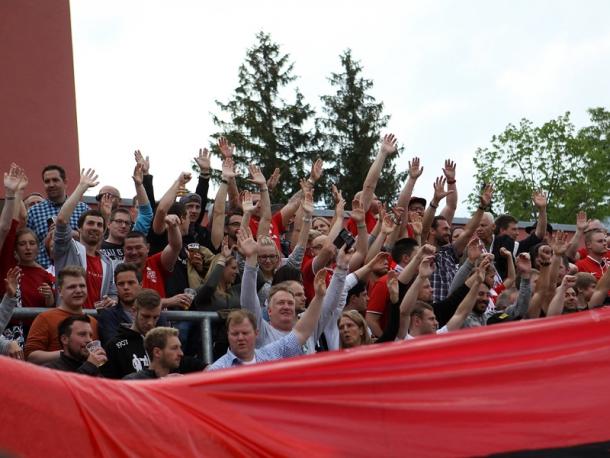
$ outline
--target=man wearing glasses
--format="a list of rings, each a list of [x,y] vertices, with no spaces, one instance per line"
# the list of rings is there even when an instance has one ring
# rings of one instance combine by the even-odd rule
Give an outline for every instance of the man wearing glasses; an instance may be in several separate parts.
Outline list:
[[[125,239],[127,235],[131,230],[132,224],[131,215],[128,210],[121,208],[116,208],[111,214],[106,238],[102,243],[100,251],[110,258],[115,266],[123,261],[124,256],[124,252],[123,248]]]

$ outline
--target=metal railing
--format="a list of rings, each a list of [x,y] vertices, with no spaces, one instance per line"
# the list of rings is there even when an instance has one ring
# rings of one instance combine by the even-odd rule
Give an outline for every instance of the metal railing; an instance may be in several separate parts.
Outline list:
[[[202,344],[202,354],[204,362],[208,364],[212,364],[212,340],[211,323],[219,320],[220,318],[216,312],[186,311],[162,311],[161,316],[170,321],[191,321],[200,323],[200,328]],[[50,310],[49,308],[19,307],[14,309],[12,316],[13,319],[32,319],[42,312]],[[94,309],[83,309],[85,315],[97,316],[97,311]]]

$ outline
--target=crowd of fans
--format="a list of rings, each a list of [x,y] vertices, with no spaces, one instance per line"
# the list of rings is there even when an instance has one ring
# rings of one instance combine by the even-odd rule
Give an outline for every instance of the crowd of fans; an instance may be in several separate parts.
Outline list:
[[[589,221],[584,213],[575,214],[576,230],[571,238],[547,223],[545,193],[534,190],[530,204],[535,206],[539,219],[520,240],[516,219],[507,214],[495,217],[487,211],[492,200],[492,183],[481,189],[479,205],[464,227],[452,225],[458,201],[456,164],[448,159],[434,183],[431,201],[412,195],[423,170],[418,157],[408,162],[408,177],[394,206],[384,206],[374,194],[385,160],[396,152],[396,137],[386,135],[347,216],[341,191],[332,186],[335,204],[333,220],[314,216],[315,189],[325,169],[321,160],[314,162],[309,177],[300,177],[300,190],[273,214],[268,192],[284,180],[276,170],[268,179],[254,163],[248,169],[252,191],[238,189],[233,158],[234,146],[221,138],[218,145],[223,155],[221,179],[210,214],[205,218],[211,172],[210,155],[204,148],[195,159],[199,170],[196,193],[183,192],[192,174],[182,172],[157,203],[148,158],[135,151],[133,206],[121,207],[120,191],[108,184],[101,187],[93,209],[82,201],[85,192],[99,185],[94,169],[83,170],[76,188],[68,196],[66,172],[60,165],[47,165],[41,172],[45,195],[27,192],[29,180],[24,170],[14,163],[4,175],[4,204],[0,218],[0,332],[0,354],[55,369],[119,379],[149,379],[189,372],[227,368],[306,354],[416,338],[516,320],[535,319],[583,311],[609,304],[610,281],[607,230],[599,220]],[[162,317],[162,310],[209,311],[219,314],[212,328],[212,365],[204,364],[198,325],[190,321],[169,322]],[[11,318],[15,307],[47,307],[31,321]],[[84,313],[84,309],[97,309],[96,318]]]

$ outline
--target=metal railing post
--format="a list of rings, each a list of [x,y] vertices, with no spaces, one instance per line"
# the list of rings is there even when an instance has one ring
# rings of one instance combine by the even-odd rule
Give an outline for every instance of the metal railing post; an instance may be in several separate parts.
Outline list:
[[[201,322],[201,334],[203,355],[203,359],[206,364],[212,364],[213,360],[212,350],[212,346],[211,323],[210,318],[204,317]]]

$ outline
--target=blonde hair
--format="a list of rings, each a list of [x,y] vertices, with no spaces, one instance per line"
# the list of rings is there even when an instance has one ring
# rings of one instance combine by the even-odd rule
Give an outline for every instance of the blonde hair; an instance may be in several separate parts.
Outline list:
[[[372,340],[368,330],[368,327],[365,320],[360,313],[356,310],[349,310],[343,311],[337,322],[337,326],[339,326],[341,319],[345,317],[349,319],[356,324],[361,332],[361,336],[360,345],[367,345],[372,343]],[[344,348],[342,339],[340,337],[340,348]]]

